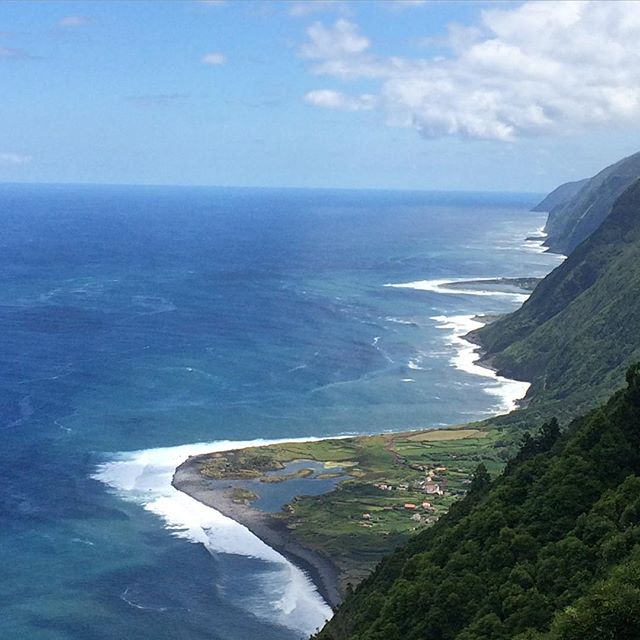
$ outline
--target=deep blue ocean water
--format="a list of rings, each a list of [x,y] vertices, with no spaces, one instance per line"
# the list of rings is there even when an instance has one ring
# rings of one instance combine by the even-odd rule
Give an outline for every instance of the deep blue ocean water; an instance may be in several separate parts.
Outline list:
[[[62,640],[126,639],[294,640],[321,623],[327,610],[306,578],[238,527],[203,507],[196,508],[169,487],[170,470],[196,448],[177,445],[361,433],[459,423],[508,409],[514,389],[488,376],[475,375],[459,335],[474,313],[506,313],[523,302],[520,294],[488,287],[450,292],[442,280],[544,275],[560,262],[524,238],[543,226],[545,215],[527,211],[537,198],[525,195],[231,189],[0,185],[0,599],[0,638]],[[401,289],[383,285],[426,282]]]

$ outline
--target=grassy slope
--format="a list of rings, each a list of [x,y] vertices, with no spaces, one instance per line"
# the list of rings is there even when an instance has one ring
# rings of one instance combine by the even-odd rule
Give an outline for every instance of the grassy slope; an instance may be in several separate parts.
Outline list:
[[[475,332],[474,336],[483,346],[487,353],[484,359],[508,376],[532,381],[529,407],[524,413],[535,417],[555,414],[562,418],[569,418],[601,402],[623,384],[625,368],[640,356],[640,180],[622,195],[604,224],[570,255],[567,260],[541,282],[521,309]],[[512,419],[523,419],[521,414]]]
[[[579,640],[636,640],[640,634],[640,369],[629,377],[629,390],[617,394],[608,404],[575,421],[561,439],[550,429],[522,450],[518,457],[490,487],[479,485],[432,528],[422,532],[392,555],[345,601],[333,619],[318,636],[318,640]]]

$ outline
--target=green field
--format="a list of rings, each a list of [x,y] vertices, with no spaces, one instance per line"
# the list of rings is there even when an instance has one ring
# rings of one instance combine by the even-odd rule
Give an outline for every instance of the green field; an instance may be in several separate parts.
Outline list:
[[[326,478],[338,474],[346,478],[334,490],[319,496],[298,496],[278,514],[302,544],[330,556],[342,572],[343,586],[359,582],[387,554],[411,535],[435,522],[464,493],[478,464],[483,463],[493,476],[500,471],[509,455],[512,443],[504,439],[499,429],[465,425],[446,429],[274,445],[210,454],[200,461],[201,473],[213,479],[257,480],[271,483],[306,477]],[[304,469],[288,474],[284,469],[289,462],[308,461],[323,462],[324,470],[320,472]],[[425,485],[429,477],[445,491],[442,495],[427,493]],[[416,509],[404,507],[408,503],[415,505]],[[380,488],[381,484],[392,488]]]

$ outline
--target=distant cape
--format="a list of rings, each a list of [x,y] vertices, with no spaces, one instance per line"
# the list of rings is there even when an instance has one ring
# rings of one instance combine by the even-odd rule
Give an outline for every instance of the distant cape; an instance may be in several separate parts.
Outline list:
[[[568,255],[600,226],[610,213],[616,199],[640,177],[640,151],[607,167],[591,178],[560,185],[532,209],[536,211],[548,212],[549,216],[545,229],[548,235],[545,245],[552,251]]]

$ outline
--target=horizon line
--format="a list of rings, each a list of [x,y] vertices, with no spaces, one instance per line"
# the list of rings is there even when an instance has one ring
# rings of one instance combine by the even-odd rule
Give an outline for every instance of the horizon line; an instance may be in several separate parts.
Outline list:
[[[549,191],[534,191],[501,190],[489,189],[485,190],[469,189],[426,188],[380,187],[344,187],[276,186],[242,185],[188,184],[134,183],[110,182],[62,182],[0,181],[0,187],[11,186],[90,187],[160,188],[209,189],[260,190],[317,191],[361,191],[407,193],[443,193],[489,194],[530,195],[540,196],[549,193]]]

